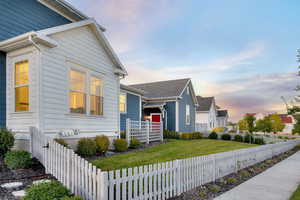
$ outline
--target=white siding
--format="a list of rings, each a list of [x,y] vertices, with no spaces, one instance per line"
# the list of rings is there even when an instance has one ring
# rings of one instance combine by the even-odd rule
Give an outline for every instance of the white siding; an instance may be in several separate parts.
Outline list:
[[[43,122],[42,129],[50,132],[58,130],[74,128],[79,129],[83,132],[92,133],[104,133],[111,134],[118,131],[119,112],[118,109],[119,78],[114,73],[115,67],[107,54],[91,30],[87,27],[82,27],[76,29],[56,34],[50,37],[58,42],[59,46],[52,49],[45,49],[42,55],[41,66],[42,70],[41,97],[42,114]],[[71,66],[83,68],[87,69],[91,72],[101,76],[104,81],[104,116],[100,117],[96,117],[83,115],[84,116],[73,115],[69,113],[69,101],[68,97],[69,89],[69,70]]]

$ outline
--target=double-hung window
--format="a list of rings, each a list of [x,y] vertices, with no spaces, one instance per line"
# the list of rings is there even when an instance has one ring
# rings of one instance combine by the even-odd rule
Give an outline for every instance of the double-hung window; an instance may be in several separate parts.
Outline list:
[[[24,60],[26,61],[23,61],[15,63],[15,85],[15,112],[29,111],[29,64],[28,60]]]
[[[103,84],[102,79],[95,77],[91,76],[90,81],[90,114],[93,115],[103,115]]]
[[[86,73],[74,70],[71,70],[70,73],[70,87],[69,96],[70,112],[72,113],[85,114],[86,112]]]
[[[186,125],[190,125],[190,105],[186,105]]]
[[[126,113],[126,94],[122,93],[121,93],[119,97],[119,108],[121,113]]]

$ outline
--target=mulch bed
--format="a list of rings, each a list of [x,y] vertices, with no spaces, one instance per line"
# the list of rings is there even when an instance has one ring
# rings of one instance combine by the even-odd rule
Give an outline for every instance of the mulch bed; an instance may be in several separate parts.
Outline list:
[[[269,168],[290,156],[297,152],[300,149],[296,148],[295,148],[287,152],[274,157],[271,159],[266,160],[250,167],[241,170],[237,173],[234,173],[219,179],[214,183],[209,183],[184,193],[177,197],[169,199],[172,200],[212,200],[216,197],[226,192],[248,180],[257,175],[263,172]],[[229,184],[227,180],[233,177],[237,182],[235,183]],[[242,173],[246,173],[244,172],[248,172],[249,176],[242,175]]]
[[[3,157],[1,155],[0,157],[0,185],[4,183],[15,182],[22,182],[23,186],[19,188],[18,189],[18,190],[22,190],[26,188],[27,186],[32,184],[32,182],[36,180],[47,179],[54,180],[55,178],[49,174],[45,174],[45,170],[42,164],[40,163],[35,159],[33,159],[33,163],[30,169],[24,169],[12,170],[8,169],[4,163]],[[15,200],[14,196],[10,193],[13,192],[4,188],[0,187],[0,199],[3,200]]]

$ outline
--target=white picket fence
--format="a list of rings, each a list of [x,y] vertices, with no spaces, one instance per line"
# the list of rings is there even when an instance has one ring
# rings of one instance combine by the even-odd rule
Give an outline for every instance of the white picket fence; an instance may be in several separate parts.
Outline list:
[[[46,172],[52,174],[75,194],[80,195],[87,200],[134,200],[138,199],[149,200],[164,200],[178,195],[191,189],[216,180],[217,179],[244,168],[250,166],[279,154],[287,151],[299,144],[300,140],[295,140],[273,144],[227,152],[178,160],[155,164],[125,169],[109,171],[108,172],[97,169],[88,162],[79,156],[75,154],[73,150],[64,147],[37,130],[36,128],[31,128],[31,145],[32,155],[40,160],[46,168]]]
[[[135,121],[128,119],[126,121],[126,138],[129,144],[132,138],[137,138],[140,142],[149,144],[150,142],[159,141],[163,141],[163,126],[162,122],[139,121]]]

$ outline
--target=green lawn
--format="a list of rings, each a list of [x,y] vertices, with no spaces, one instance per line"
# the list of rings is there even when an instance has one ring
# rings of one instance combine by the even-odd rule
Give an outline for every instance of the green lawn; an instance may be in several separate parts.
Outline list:
[[[107,158],[103,158],[93,161],[93,164],[105,171],[110,170],[116,169],[133,167],[143,165],[156,163],[197,156],[205,155],[245,148],[256,146],[256,145],[244,143],[228,141],[216,140],[202,139],[200,140],[191,140],[187,141],[183,140],[171,140],[167,143],[148,148],[143,151],[117,155]]]
[[[297,190],[296,190],[290,199],[291,200],[300,200],[300,184]]]

